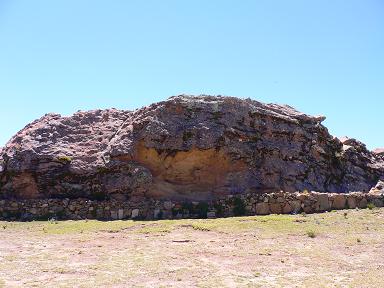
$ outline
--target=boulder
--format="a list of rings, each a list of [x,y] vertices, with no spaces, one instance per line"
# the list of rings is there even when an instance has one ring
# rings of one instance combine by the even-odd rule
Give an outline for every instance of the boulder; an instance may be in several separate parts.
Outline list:
[[[120,202],[141,203],[150,199],[176,201],[210,201],[226,195],[245,194],[249,191],[259,193],[280,191],[291,192],[308,190],[312,191],[342,193],[352,191],[368,192],[378,179],[384,179],[384,159],[375,152],[368,151],[364,144],[354,139],[335,139],[322,124],[324,117],[307,115],[287,105],[267,104],[253,100],[230,97],[202,95],[198,96],[181,95],[131,111],[113,109],[81,111],[67,117],[56,114],[47,114],[29,124],[15,135],[0,151],[0,199],[39,199],[62,198],[76,199],[81,198],[97,200],[112,199]],[[326,200],[321,200],[316,209],[327,210]],[[277,194],[270,202],[280,203],[283,199]],[[281,213],[278,206],[272,206],[271,210]],[[303,198],[312,197],[303,193]]]
[[[369,194],[384,195],[384,181],[379,180],[377,184],[370,190]]]

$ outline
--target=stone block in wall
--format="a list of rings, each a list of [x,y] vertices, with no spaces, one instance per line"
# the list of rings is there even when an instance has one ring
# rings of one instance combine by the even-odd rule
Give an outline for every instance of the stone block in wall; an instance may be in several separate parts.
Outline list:
[[[277,199],[273,197],[275,195],[270,195],[268,199],[268,203],[271,204],[275,204],[277,201]]]
[[[124,218],[124,209],[118,209],[118,216],[117,214],[118,218],[119,220],[120,218],[120,220]]]
[[[154,216],[153,214],[154,219],[160,219],[161,213],[161,209],[157,208],[154,210]]]
[[[358,204],[358,208],[365,209],[363,208],[367,208],[368,202],[366,198],[362,198],[359,202]]]
[[[301,193],[297,194],[296,198],[302,202],[303,202],[308,199],[308,194],[304,193]]]
[[[172,202],[170,201],[165,201],[163,204],[164,209],[169,210],[171,210],[173,206]]]
[[[314,193],[313,195],[316,201],[315,204],[315,211],[320,212],[327,211],[331,209],[330,200],[329,202],[328,194],[326,193]]]
[[[98,219],[102,219],[104,214],[103,212],[104,212],[102,208],[98,208],[97,210],[96,208],[96,218]]]
[[[282,212],[282,208],[280,203],[272,203],[268,205],[270,206],[269,207],[270,213],[275,214],[281,214]]]
[[[289,214],[293,212],[293,209],[289,203],[287,203],[283,204],[283,206],[282,213],[285,214]]]
[[[111,209],[110,214],[111,219],[116,220],[118,219],[117,211],[116,210],[112,210]]]
[[[314,213],[315,211],[314,207],[306,205],[302,205],[302,208],[303,212],[304,212],[308,214]]]
[[[162,218],[165,219],[172,219],[173,217],[172,211],[166,210],[164,211],[162,211]]]
[[[286,201],[284,197],[280,196],[276,199],[277,204],[278,203],[284,203]]]
[[[131,218],[134,219],[139,217],[139,209],[133,209],[132,211]]]
[[[353,209],[355,209],[357,206],[357,198],[352,195],[348,195],[347,198],[347,204],[348,208]]]
[[[289,204],[292,208],[292,213],[296,213],[295,214],[299,213],[302,208],[301,207],[301,202],[298,200],[292,200],[288,202]]]
[[[256,206],[256,214],[259,215],[265,215],[270,214],[269,205],[268,203],[263,202],[261,203],[257,203]]]
[[[346,195],[344,194],[332,194],[330,198],[331,198],[332,203],[331,208],[334,209],[345,209],[346,207],[347,200],[346,199]]]
[[[190,218],[190,212],[188,210],[184,210],[183,213],[183,218]]]

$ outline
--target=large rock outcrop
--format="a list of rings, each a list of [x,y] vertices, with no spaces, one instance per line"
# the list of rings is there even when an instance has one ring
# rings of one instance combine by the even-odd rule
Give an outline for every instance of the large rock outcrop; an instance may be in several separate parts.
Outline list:
[[[339,139],[332,137],[321,123],[326,118],[309,116],[285,105],[265,104],[249,99],[244,100],[231,97],[200,96],[196,97],[182,95],[133,111],[125,111],[113,109],[79,112],[69,117],[62,117],[57,114],[48,114],[28,125],[13,137],[0,152],[0,198],[71,198],[110,199],[140,201],[145,198],[164,199],[206,200],[230,194],[273,192],[280,189],[289,192],[308,190],[323,192],[344,192],[359,191],[368,192],[380,179],[384,180],[384,160],[381,154],[368,151],[364,144],[351,138]]]

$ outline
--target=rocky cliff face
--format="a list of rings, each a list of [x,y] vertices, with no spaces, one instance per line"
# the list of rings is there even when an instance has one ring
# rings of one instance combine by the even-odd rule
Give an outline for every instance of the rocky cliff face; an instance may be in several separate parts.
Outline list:
[[[331,192],[369,191],[380,179],[384,179],[384,158],[380,152],[375,153],[367,150],[364,144],[353,139],[339,139],[332,137],[321,123],[325,117],[312,117],[299,112],[291,107],[229,97],[200,96],[196,97],[182,95],[133,111],[123,111],[114,109],[79,112],[67,118],[56,114],[48,114],[28,125],[11,139],[0,152],[0,198],[77,198],[129,200],[135,202],[146,198],[163,199],[207,200],[230,194],[261,193],[283,190],[289,192],[308,190]]]

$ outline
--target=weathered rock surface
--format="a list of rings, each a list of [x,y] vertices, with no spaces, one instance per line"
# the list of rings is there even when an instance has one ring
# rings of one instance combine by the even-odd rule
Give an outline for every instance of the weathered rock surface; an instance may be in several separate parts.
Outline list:
[[[374,194],[384,194],[384,181],[379,180],[377,184],[371,189],[369,193]]]
[[[375,155],[376,156],[381,158],[384,159],[384,148],[377,148],[373,150],[373,152]]]
[[[139,202],[145,199],[209,200],[232,194],[263,193],[283,190],[287,192],[304,191],[334,192],[369,191],[380,179],[384,181],[384,159],[381,154],[368,151],[364,144],[354,139],[339,139],[332,137],[321,123],[325,118],[321,116],[315,117],[301,113],[289,106],[262,103],[248,99],[244,100],[231,97],[200,96],[196,97],[182,95],[133,111],[125,111],[113,109],[79,112],[69,117],[62,117],[57,114],[48,114],[28,125],[13,137],[0,152],[0,198],[8,199],[79,198]],[[268,208],[276,211],[293,210],[293,206],[282,206],[278,204]],[[325,209],[334,204],[321,201],[317,209]],[[333,202],[337,206],[346,206],[345,201],[337,198]],[[266,207],[259,205],[255,209],[266,213]]]

